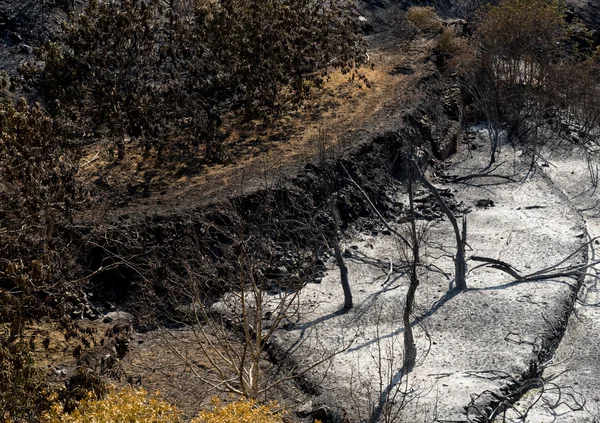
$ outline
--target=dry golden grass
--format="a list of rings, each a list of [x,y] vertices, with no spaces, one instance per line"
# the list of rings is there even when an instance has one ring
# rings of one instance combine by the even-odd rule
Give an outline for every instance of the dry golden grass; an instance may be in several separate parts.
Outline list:
[[[90,333],[85,335],[86,341],[89,342],[89,346],[82,345],[81,338],[65,336],[65,331],[55,322],[37,322],[33,324],[27,325],[23,332],[23,338],[29,345],[31,349],[31,354],[37,366],[44,369],[75,363],[74,351],[80,347],[82,352],[89,348],[92,348],[100,344],[104,334],[110,325],[104,324],[98,321],[92,322],[83,320],[77,324],[84,331],[87,327]],[[7,325],[3,325],[0,329],[0,334],[8,330]]]

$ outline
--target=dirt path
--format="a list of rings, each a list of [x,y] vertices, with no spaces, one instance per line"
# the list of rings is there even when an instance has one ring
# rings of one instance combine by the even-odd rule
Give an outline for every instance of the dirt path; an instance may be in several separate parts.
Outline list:
[[[343,303],[338,269],[329,261],[330,270],[321,283],[310,286],[303,293],[304,314],[294,327],[279,334],[280,342],[287,346],[303,338],[305,344],[296,355],[300,362],[310,363],[327,351],[350,345],[345,352],[336,356],[325,374],[315,374],[314,378],[323,378],[322,396],[313,400],[315,408],[319,402],[337,405],[351,416],[363,420],[379,416],[385,421],[400,409],[398,421],[467,421],[464,408],[487,389],[497,393],[513,379],[531,371],[531,367],[557,338],[560,326],[564,324],[577,282],[573,279],[563,278],[539,282],[517,283],[509,276],[495,269],[477,267],[471,261],[468,279],[469,290],[462,293],[447,291],[453,267],[451,256],[453,241],[450,225],[444,221],[430,223],[428,242],[422,257],[425,263],[443,271],[445,275],[433,271],[423,272],[413,320],[419,354],[417,368],[407,376],[402,371],[403,332],[401,315],[408,282],[398,265],[388,278],[389,262],[400,263],[401,256],[394,238],[381,232],[356,233],[348,241],[348,263],[356,307],[347,314],[338,313]],[[586,242],[581,237],[585,227],[581,215],[544,174],[531,174],[524,183],[511,183],[499,178],[478,178],[462,184],[447,185],[468,212],[470,255],[486,256],[508,262],[525,274],[559,262]],[[450,161],[446,173],[464,175],[476,172],[487,165],[487,146],[482,131],[472,141],[476,149],[465,148]],[[501,166],[494,173],[520,180],[527,174],[528,164],[514,149],[505,148],[500,155]],[[470,419],[483,409],[491,397],[484,395],[471,406]],[[481,208],[476,206],[479,200],[491,200],[493,207]],[[574,257],[571,263],[580,262],[584,257]]]

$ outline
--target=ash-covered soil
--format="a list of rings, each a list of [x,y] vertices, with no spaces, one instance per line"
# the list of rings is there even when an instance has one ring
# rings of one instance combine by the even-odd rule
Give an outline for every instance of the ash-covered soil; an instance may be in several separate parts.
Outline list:
[[[598,376],[600,372],[600,337],[597,326],[600,322],[600,295],[598,285],[598,265],[587,270],[585,282],[580,291],[564,337],[552,360],[545,369],[543,376],[545,385],[534,390],[516,406],[519,414],[530,408],[526,421],[534,423],[552,421],[567,422],[596,422],[600,416],[600,397],[598,391]],[[546,144],[542,154],[547,161],[541,169],[578,209],[584,219],[587,232],[586,241],[590,241],[588,254],[590,262],[597,261],[600,230],[599,196],[595,180],[600,163],[595,154],[589,155],[589,150],[554,140]],[[510,413],[511,421],[517,421],[518,413]]]
[[[348,348],[312,375],[317,381],[323,378],[321,395],[313,399],[314,408],[322,403],[337,407],[341,416],[346,413],[359,421],[401,409],[398,421],[466,421],[488,413],[496,406],[494,394],[508,396],[518,380],[537,377],[537,367],[550,358],[560,339],[578,287],[578,278],[558,277],[540,281],[520,282],[497,269],[479,266],[479,262],[469,261],[468,290],[460,293],[448,289],[452,278],[453,231],[447,221],[421,222],[429,231],[421,259],[429,269],[422,272],[413,319],[419,354],[418,366],[406,375],[402,369],[403,331],[401,318],[408,282],[401,267],[402,252],[393,236],[382,231],[350,231],[346,240],[347,259],[356,307],[347,313],[340,313],[343,302],[338,270],[331,260],[323,282],[306,287],[301,296],[304,310],[298,322],[278,334],[280,344],[290,345],[303,338],[307,348],[301,348],[295,358],[301,363],[315,362],[327,352]],[[513,180],[490,177],[475,178],[460,184],[435,184],[440,188],[450,189],[468,221],[468,256],[484,256],[510,263],[522,276],[549,267],[580,249],[565,265],[586,261],[584,220],[571,201],[542,172],[529,170],[529,160],[513,148],[505,146],[493,173]],[[487,165],[488,153],[484,132],[477,132],[457,155],[448,162],[444,172],[462,176],[479,172]],[[388,409],[385,398],[393,398],[395,404]],[[395,228],[402,229],[402,225],[394,221]],[[389,274],[389,260],[394,264]]]

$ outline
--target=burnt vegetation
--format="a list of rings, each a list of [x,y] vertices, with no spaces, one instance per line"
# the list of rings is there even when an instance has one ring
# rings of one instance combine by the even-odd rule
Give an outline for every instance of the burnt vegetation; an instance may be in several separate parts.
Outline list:
[[[103,238],[106,231],[90,209],[104,209],[98,202],[97,189],[82,180],[79,172],[83,148],[108,140],[116,161],[123,160],[128,149],[141,149],[146,156],[169,157],[176,152],[201,156],[208,161],[220,161],[223,151],[217,130],[226,114],[242,114],[245,119],[267,119],[300,106],[310,91],[321,86],[330,68],[339,68],[354,73],[366,58],[355,9],[344,1],[329,2],[309,0],[269,1],[198,2],[147,0],[92,1],[86,4],[30,2],[6,17],[5,32],[16,41],[36,35],[22,26],[29,22],[46,21],[47,15],[64,17],[61,27],[48,30],[50,40],[42,42],[35,51],[35,59],[20,65],[17,73],[3,75],[3,97],[0,108],[0,286],[3,360],[17,363],[14,371],[3,364],[3,385],[16,384],[0,398],[0,414],[12,421],[37,421],[49,402],[50,388],[28,369],[28,349],[24,329],[29,322],[49,317],[62,323],[66,338],[79,337],[84,348],[90,346],[89,334],[69,322],[74,317],[97,317],[97,310],[89,304],[87,294],[95,292],[93,285],[115,278],[117,282],[96,291],[107,294],[98,304],[106,304],[110,299],[126,300],[128,289],[127,275],[145,282],[145,292],[135,290],[149,307],[156,304],[156,295],[178,301],[183,294],[170,285],[149,281],[150,274],[176,280],[191,278],[190,262],[196,272],[205,269],[206,277],[235,278],[236,269],[218,265],[241,247],[228,238],[229,226],[208,225],[207,232],[218,242],[204,251],[204,241],[195,254],[165,270],[164,263],[177,254],[166,257],[144,250],[144,259],[130,257],[138,246],[131,239]],[[47,400],[36,402],[35,407],[12,400],[22,389],[38,392]],[[222,292],[228,286],[206,286],[205,291],[217,288]],[[181,247],[191,250],[195,239],[183,238],[191,243]],[[51,343],[48,338],[42,345],[47,350]],[[81,346],[72,354],[82,356]]]
[[[366,58],[358,27],[356,14],[350,4],[343,1],[334,2],[293,0],[282,2],[265,1],[259,4],[250,1],[206,2],[121,0],[108,2],[93,1],[63,24],[60,39],[44,44],[37,52],[40,62],[21,67],[26,82],[39,89],[52,115],[70,118],[90,139],[107,138],[114,142],[119,160],[125,157],[125,140],[134,139],[149,152],[153,148],[159,156],[165,151],[182,150],[200,153],[196,147],[202,146],[206,159],[219,161],[222,151],[216,131],[226,113],[241,111],[246,119],[271,117],[291,108],[298,108],[312,88],[319,87],[331,66],[353,72]]]
[[[93,0],[86,2],[64,0],[53,2],[24,2],[18,12],[0,14],[1,31],[11,43],[37,39],[37,48],[15,73],[3,74],[0,107],[0,379],[0,416],[10,421],[36,422],[57,401],[72,409],[91,392],[99,399],[106,391],[95,373],[119,374],[113,360],[94,373],[81,370],[58,391],[33,364],[34,339],[26,336],[27,325],[47,319],[58,323],[66,337],[81,340],[73,355],[84,364],[91,344],[102,352],[91,331],[73,321],[96,318],[118,303],[133,313],[132,321],[108,330],[120,358],[126,355],[132,322],[140,329],[153,329],[162,324],[211,328],[196,335],[208,344],[216,336],[207,357],[227,351],[228,361],[211,363],[217,372],[209,378],[213,388],[257,398],[281,382],[305,374],[295,368],[269,381],[273,366],[264,362],[265,354],[283,358],[270,341],[281,325],[292,325],[298,293],[308,282],[320,282],[326,257],[335,257],[342,271],[345,313],[354,306],[339,237],[348,223],[376,216],[384,222],[395,213],[411,225],[403,244],[402,259],[410,265],[411,291],[403,318],[404,327],[410,328],[413,299],[418,286],[419,246],[426,234],[412,195],[417,183],[428,189],[437,206],[454,225],[457,240],[455,285],[465,291],[466,219],[461,234],[452,208],[420,170],[430,158],[442,159],[456,150],[463,117],[486,120],[492,144],[490,164],[479,176],[490,173],[501,139],[527,147],[535,164],[540,133],[550,129],[594,150],[598,142],[600,111],[600,54],[583,24],[569,17],[562,3],[544,0],[509,0],[481,8],[479,2],[465,2],[469,22],[447,23],[431,8],[419,7],[402,14],[408,44],[420,36],[433,42],[432,57],[437,69],[416,88],[422,91],[413,110],[402,117],[402,130],[380,137],[350,153],[310,164],[290,182],[193,210],[194,216],[129,216],[128,212],[109,216],[117,201],[80,171],[94,160],[85,155],[93,147],[109,148],[111,157],[106,169],[117,167],[133,153],[159,164],[194,157],[203,165],[223,164],[228,156],[221,125],[228,119],[261,122],[266,128],[285,113],[301,108],[312,93],[322,87],[333,69],[366,83],[361,67],[369,61],[356,4],[348,0]],[[389,179],[401,179],[410,193],[409,210],[400,212],[386,191]],[[232,317],[216,316],[212,308],[225,292],[233,293],[225,307]],[[407,339],[405,365],[410,370],[415,366],[416,352],[413,339]],[[445,145],[439,140],[454,130],[457,136]],[[181,357],[191,369],[199,369],[196,363]],[[42,21],[35,31],[25,24]],[[49,337],[41,345],[48,350]]]

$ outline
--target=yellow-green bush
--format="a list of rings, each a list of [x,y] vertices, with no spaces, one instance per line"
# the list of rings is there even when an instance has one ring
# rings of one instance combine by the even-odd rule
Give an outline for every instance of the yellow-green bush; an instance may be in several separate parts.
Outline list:
[[[462,50],[465,45],[465,41],[457,36],[455,30],[449,27],[444,28],[440,35],[435,49],[438,53],[443,54],[447,54],[451,55],[456,53]]]
[[[202,411],[191,423],[283,423],[283,418],[285,412],[277,409],[277,403],[272,403],[269,405],[261,405],[252,400],[243,400],[221,405],[217,399],[213,403],[213,411]]]
[[[54,404],[48,413],[43,416],[41,423],[172,423],[181,423],[180,413],[177,409],[159,398],[158,394],[150,395],[143,389],[136,390],[129,388],[117,391],[111,391],[104,399],[98,400],[90,399],[81,401],[76,410],[67,414],[61,404]]]
[[[439,17],[436,13],[433,7],[429,7],[413,6],[408,9],[406,17],[412,24],[420,30],[426,32],[436,32],[441,30],[443,26]]]
[[[491,65],[499,82],[505,82],[510,86],[535,85],[547,79],[551,65],[569,52],[568,43],[571,31],[566,19],[566,8],[561,0],[504,0],[495,6],[487,5],[478,12],[477,18],[480,23],[476,30],[475,35],[480,44],[486,62]],[[510,92],[510,102],[515,102]]]

